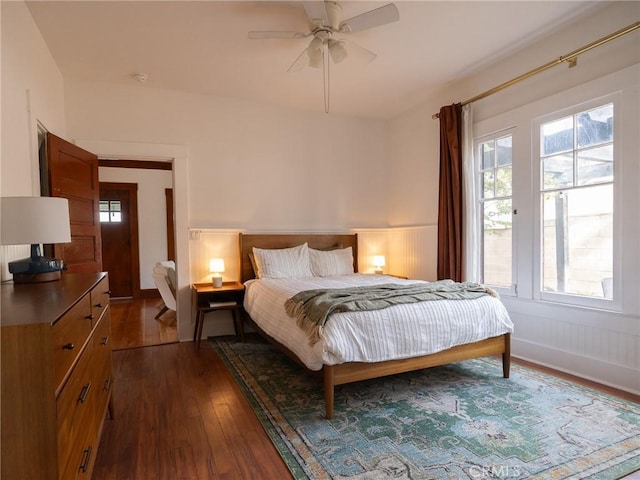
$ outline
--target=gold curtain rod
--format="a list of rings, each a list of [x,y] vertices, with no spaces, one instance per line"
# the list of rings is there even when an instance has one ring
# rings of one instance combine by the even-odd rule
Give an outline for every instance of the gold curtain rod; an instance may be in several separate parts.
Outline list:
[[[578,56],[588,51],[634,31],[640,28],[640,21],[635,23],[580,48],[572,52],[560,57],[532,70],[462,102],[461,105],[463,106],[485,98],[506,88],[564,62],[568,63],[570,67],[576,66]],[[439,112],[432,115],[433,119],[439,119]]]

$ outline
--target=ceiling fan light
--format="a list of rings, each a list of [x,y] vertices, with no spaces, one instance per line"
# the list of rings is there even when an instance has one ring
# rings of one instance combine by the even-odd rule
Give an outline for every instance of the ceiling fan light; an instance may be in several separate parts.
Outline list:
[[[309,66],[313,68],[319,68],[322,66],[323,62],[323,56],[322,51],[321,49],[317,49],[312,51],[308,50],[307,51],[307,52],[309,56]]]
[[[343,42],[335,40],[331,40],[328,45],[329,53],[333,62],[337,64],[345,60],[347,56],[347,52],[344,46]]]

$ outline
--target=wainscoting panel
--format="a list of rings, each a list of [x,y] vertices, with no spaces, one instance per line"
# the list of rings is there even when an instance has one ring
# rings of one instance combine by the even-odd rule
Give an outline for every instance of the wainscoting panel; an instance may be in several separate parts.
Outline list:
[[[6,246],[0,246],[0,255],[1,275],[1,281],[12,280],[12,274],[9,273],[8,268],[8,263],[15,260],[30,257],[30,246],[26,245],[10,245]]]
[[[503,300],[515,326],[513,338],[512,355],[634,393],[640,394],[640,323],[637,316],[625,315],[619,313],[586,309],[581,309],[505,297]]]

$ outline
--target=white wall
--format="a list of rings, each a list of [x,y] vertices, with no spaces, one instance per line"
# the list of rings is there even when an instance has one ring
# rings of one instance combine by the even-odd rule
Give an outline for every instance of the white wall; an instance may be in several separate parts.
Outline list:
[[[134,85],[129,87],[69,80],[66,85],[67,124],[70,138],[186,145],[188,150],[189,204],[189,227],[246,228],[261,230],[344,228],[359,226],[387,226],[386,196],[388,143],[385,123],[273,108],[238,100],[180,93]]]
[[[155,262],[167,260],[167,233],[166,222],[165,189],[173,187],[173,177],[171,171],[163,170],[99,167],[99,182],[137,183],[138,224],[140,269],[140,289],[153,289],[155,286],[151,274]]]
[[[37,121],[41,122],[48,130],[60,136],[65,136],[64,98],[63,79],[28,10],[22,2],[6,2],[0,2],[1,16],[1,66],[0,81],[1,85],[0,162],[0,195],[5,196],[36,196],[40,194],[37,142]],[[29,246],[15,247],[2,247],[2,279],[7,279],[6,261],[28,256]]]
[[[2,16],[1,46],[2,50],[1,91],[2,128],[1,165],[2,175],[1,190],[3,196],[18,195],[39,195],[37,137],[37,121],[41,122],[49,131],[60,136],[65,136],[64,100],[63,79],[26,6],[21,2],[1,2]]]

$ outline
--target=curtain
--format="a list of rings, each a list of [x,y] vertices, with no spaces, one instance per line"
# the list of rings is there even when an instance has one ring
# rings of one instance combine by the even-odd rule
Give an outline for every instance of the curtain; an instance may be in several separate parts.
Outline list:
[[[463,195],[463,230],[464,234],[463,238],[464,250],[463,260],[464,266],[463,277],[465,281],[479,282],[481,278],[479,252],[478,247],[481,243],[479,216],[479,212],[476,202],[476,192],[477,186],[474,156],[473,113],[471,104],[467,104],[462,109],[462,155]]]
[[[438,279],[451,279],[455,281],[463,281],[463,187],[462,164],[462,107],[460,103],[441,107],[439,114],[440,124],[440,167],[439,190],[438,225],[437,269]]]

